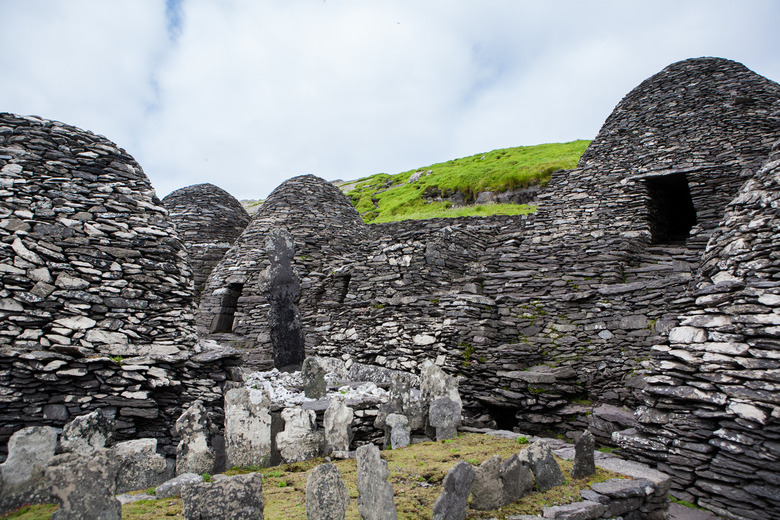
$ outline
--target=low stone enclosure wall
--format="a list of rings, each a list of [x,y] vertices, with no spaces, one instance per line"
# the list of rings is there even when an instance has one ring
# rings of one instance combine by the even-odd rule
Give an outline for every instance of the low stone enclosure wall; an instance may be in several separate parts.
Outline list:
[[[299,462],[326,454],[339,458],[357,458],[358,509],[363,518],[392,518],[395,508],[387,463],[381,460],[377,444],[401,450],[410,444],[412,430],[432,432],[437,440],[457,438],[460,419],[460,399],[456,381],[431,362],[425,364],[418,392],[410,384],[416,380],[407,374],[369,366],[352,365],[348,371],[338,359],[308,358],[303,373],[287,374],[276,372],[249,375],[243,385],[231,388],[225,395],[225,453],[213,445],[209,418],[200,401],[189,407],[175,423],[180,439],[174,459],[156,454],[157,439],[145,438],[115,443],[114,419],[100,410],[74,419],[60,433],[52,427],[28,427],[12,436],[8,460],[0,466],[0,515],[24,503],[60,502],[61,514],[77,513],[83,517],[120,518],[120,507],[113,495],[156,486],[156,494],[117,497],[123,500],[163,499],[181,494],[185,518],[218,517],[228,518],[254,508],[253,518],[263,511],[262,479],[247,476],[229,477],[217,473],[211,483],[203,482],[205,473],[215,474],[230,466],[253,467]],[[595,483],[581,492],[584,501],[544,508],[544,518],[667,518],[670,477],[643,465],[594,451],[594,439],[586,431],[574,446],[556,439],[521,438],[527,447],[503,462],[496,454],[475,467],[462,460],[444,478],[442,495],[433,506],[433,518],[463,517],[466,509],[493,510],[521,499],[533,489],[543,492],[563,484],[566,478],[552,455],[574,460],[571,478],[583,478],[593,474],[597,466],[628,477]],[[348,497],[336,467],[327,463],[310,472],[305,500],[309,518],[328,518],[347,507]],[[376,380],[390,392],[377,392],[374,383],[361,384],[357,393],[342,379],[361,376]],[[518,432],[464,429],[469,432],[504,437],[515,441],[521,437]],[[312,420],[321,403],[326,409],[323,424]],[[442,420],[441,411],[452,406],[456,408]],[[325,393],[328,379],[338,391]],[[273,427],[281,415],[280,427]]]

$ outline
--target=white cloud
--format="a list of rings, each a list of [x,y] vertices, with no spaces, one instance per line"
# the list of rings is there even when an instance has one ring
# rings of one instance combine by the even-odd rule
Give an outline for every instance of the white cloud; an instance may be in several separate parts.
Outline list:
[[[330,179],[359,177],[382,171],[391,173],[501,147],[593,137],[618,100],[637,84],[673,61],[703,55],[718,55],[739,61],[774,80],[780,79],[779,38],[771,23],[780,15],[780,6],[770,0],[745,0],[737,9],[732,2],[707,0],[643,4],[619,1],[534,2],[517,0],[368,2],[353,0],[286,0],[277,2],[190,0],[168,0],[167,5],[180,8],[181,24],[171,33],[163,1],[30,0],[0,3],[0,18],[4,20],[0,43],[6,51],[0,57],[0,109],[62,120],[106,135],[137,157],[161,196],[177,188],[199,182],[213,182],[241,198],[263,197],[287,177],[310,172]]]

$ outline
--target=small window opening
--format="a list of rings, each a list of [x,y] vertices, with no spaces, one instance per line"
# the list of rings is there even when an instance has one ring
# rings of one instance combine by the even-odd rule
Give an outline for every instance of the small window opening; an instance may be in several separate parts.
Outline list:
[[[219,311],[212,322],[211,333],[228,333],[233,331],[233,324],[239,298],[243,289],[243,283],[230,283],[222,297]]]
[[[684,243],[689,236],[692,228],[697,222],[697,218],[686,176],[682,174],[671,174],[657,177],[650,177],[645,180],[650,198],[649,214],[652,243],[659,244],[671,244]]]

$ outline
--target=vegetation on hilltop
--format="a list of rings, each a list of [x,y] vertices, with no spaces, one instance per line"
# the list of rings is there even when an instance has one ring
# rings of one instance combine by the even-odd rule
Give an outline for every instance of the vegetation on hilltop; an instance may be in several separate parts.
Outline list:
[[[501,149],[432,165],[393,175],[382,173],[361,179],[346,193],[367,224],[411,219],[498,214],[522,214],[534,212],[535,206],[511,204],[494,204],[453,208],[451,201],[430,199],[460,194],[467,204],[475,201],[478,193],[486,191],[501,192],[537,185],[546,185],[553,171],[574,168],[590,142],[586,140],[578,140],[567,143],[557,143]],[[419,174],[419,179],[410,183],[410,177]]]

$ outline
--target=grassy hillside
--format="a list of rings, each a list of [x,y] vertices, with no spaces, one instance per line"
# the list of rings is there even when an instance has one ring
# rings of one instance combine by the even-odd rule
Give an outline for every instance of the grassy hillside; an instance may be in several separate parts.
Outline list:
[[[553,171],[573,168],[590,143],[584,139],[567,143],[559,143],[501,149],[424,167],[393,175],[383,173],[360,179],[347,190],[347,194],[366,222],[376,223],[410,219],[498,214],[521,214],[536,211],[534,206],[507,204],[494,204],[451,208],[451,203],[444,201],[431,201],[438,195],[447,196],[456,193],[462,194],[467,203],[474,201],[478,193],[485,191],[501,192],[536,185],[546,185]],[[410,183],[410,177],[418,172],[421,178]]]

